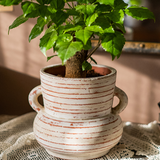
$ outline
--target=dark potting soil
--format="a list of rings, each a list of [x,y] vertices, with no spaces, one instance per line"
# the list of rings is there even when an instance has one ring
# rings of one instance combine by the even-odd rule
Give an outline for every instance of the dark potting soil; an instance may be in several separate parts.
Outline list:
[[[86,79],[87,78],[95,77],[104,76],[100,74],[95,72],[94,70],[88,70],[86,75]],[[59,74],[56,76],[61,77],[65,77]]]
[[[104,76],[100,74],[95,72],[94,70],[88,70],[87,73],[86,78],[95,77]]]

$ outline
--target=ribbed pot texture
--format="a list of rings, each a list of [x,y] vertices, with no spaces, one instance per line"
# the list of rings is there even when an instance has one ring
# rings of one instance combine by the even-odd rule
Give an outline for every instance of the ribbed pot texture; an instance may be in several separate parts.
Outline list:
[[[126,107],[128,101],[126,94],[121,90],[115,86],[116,78],[116,70],[110,67],[99,65],[93,66],[92,68],[103,76],[91,78],[68,78],[58,77],[59,74],[63,75],[65,68],[60,65],[55,65],[44,68],[40,71],[41,81],[41,85],[34,88],[29,95],[29,102],[33,109],[38,113],[34,121],[34,125],[33,127],[36,139],[47,151],[50,155],[64,159],[82,160],[96,158],[104,155],[114,146],[118,143],[122,135],[123,129],[121,118],[118,114]],[[112,108],[114,94],[121,100],[116,107]],[[42,94],[43,96],[44,107],[40,105],[36,98]]]

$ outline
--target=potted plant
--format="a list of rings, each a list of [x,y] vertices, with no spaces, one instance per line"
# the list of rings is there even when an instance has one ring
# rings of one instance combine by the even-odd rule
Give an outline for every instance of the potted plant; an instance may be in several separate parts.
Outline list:
[[[55,56],[59,56],[62,61],[62,65],[55,65],[46,67],[41,70],[41,86],[38,86],[32,90],[29,96],[30,105],[38,112],[34,122],[34,130],[37,141],[52,155],[58,157],[66,159],[88,159],[100,157],[108,152],[110,148],[117,144],[121,137],[123,129],[122,122],[118,114],[127,106],[127,97],[125,93],[115,86],[116,76],[116,69],[101,65],[91,65],[90,61],[96,62],[91,56],[101,45],[103,49],[111,54],[113,60],[120,57],[121,52],[125,42],[124,33],[125,35],[124,18],[126,14],[139,20],[154,19],[154,15],[147,8],[135,6],[130,6],[122,0],[38,0],[34,1],[10,0],[0,0],[0,5],[16,5],[20,4],[24,14],[20,16],[9,26],[9,30],[14,28],[25,22],[30,18],[37,18],[37,22],[31,31],[29,38],[29,42],[41,34],[46,26],[48,26],[40,40],[39,46],[42,52],[49,60]],[[119,104],[114,108],[112,108],[113,98],[115,94],[120,100]],[[40,94],[43,94],[44,103],[44,107],[40,105],[37,99]],[[99,38],[96,46],[92,50],[92,40],[95,36]],[[53,47],[54,55],[47,57],[46,51]]]

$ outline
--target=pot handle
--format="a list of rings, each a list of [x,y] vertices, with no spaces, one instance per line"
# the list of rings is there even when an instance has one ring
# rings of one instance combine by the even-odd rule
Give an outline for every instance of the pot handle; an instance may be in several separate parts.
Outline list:
[[[40,85],[36,87],[31,90],[29,94],[29,98],[28,96],[30,106],[37,112],[38,112],[44,109],[44,108],[38,101],[38,97],[42,94],[41,87]]]
[[[113,108],[112,107],[111,113],[115,114],[116,115],[120,114],[126,107],[128,103],[128,98],[125,92],[119,88],[115,86],[114,96],[117,96],[118,97],[120,101],[118,105]]]

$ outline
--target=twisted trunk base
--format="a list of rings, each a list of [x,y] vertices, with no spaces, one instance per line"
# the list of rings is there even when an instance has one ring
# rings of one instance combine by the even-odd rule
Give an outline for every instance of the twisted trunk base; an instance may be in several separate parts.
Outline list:
[[[86,58],[87,56],[88,51],[81,50],[83,51],[79,52],[78,52],[72,57],[68,60],[67,59],[66,66],[66,70],[65,77],[68,78],[85,78],[86,76],[86,71],[82,71],[82,64]]]

